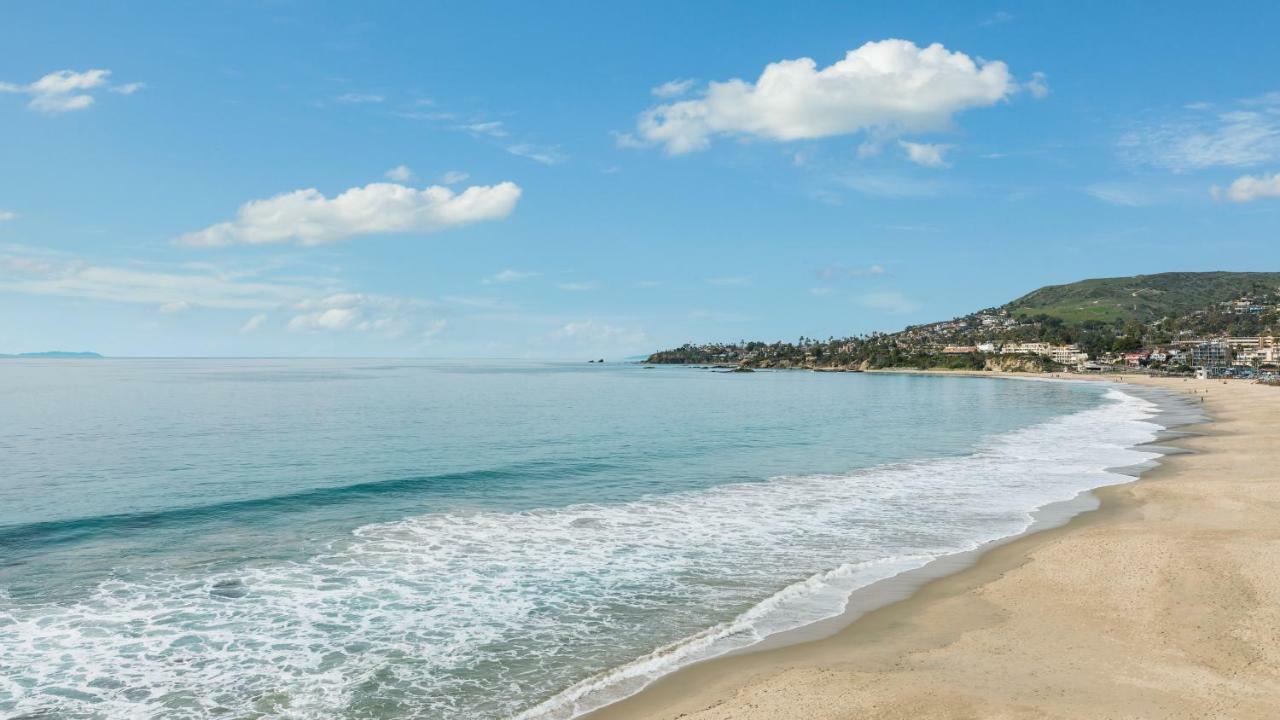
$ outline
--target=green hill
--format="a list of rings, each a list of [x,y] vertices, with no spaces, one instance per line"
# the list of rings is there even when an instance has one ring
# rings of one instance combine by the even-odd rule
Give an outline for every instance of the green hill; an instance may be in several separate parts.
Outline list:
[[[1041,314],[1057,317],[1070,325],[1092,320],[1107,322],[1134,320],[1146,323],[1165,317],[1175,317],[1202,310],[1216,303],[1230,301],[1252,292],[1275,292],[1280,285],[1280,273],[1260,272],[1174,272],[1130,277],[1092,279],[1063,285],[1046,286],[1013,301],[1004,307],[1013,315],[1023,317]]]

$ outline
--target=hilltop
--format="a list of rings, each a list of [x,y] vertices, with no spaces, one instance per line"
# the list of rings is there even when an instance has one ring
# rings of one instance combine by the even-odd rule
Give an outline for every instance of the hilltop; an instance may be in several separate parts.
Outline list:
[[[1088,321],[1110,322],[1134,320],[1143,323],[1186,315],[1214,304],[1261,292],[1274,291],[1280,284],[1280,273],[1250,272],[1176,272],[1126,277],[1091,279],[1068,284],[1042,287],[1003,306],[1009,313],[1020,318],[1043,314],[1058,318],[1069,324],[1078,324]]]
[[[1280,273],[1174,273],[1085,280],[1069,284],[1043,287],[1002,306],[935,323],[907,327],[900,331],[822,340],[802,337],[795,342],[759,342],[692,344],[652,354],[646,361],[665,364],[712,363],[754,367],[832,369],[849,370],[892,367],[1039,370],[1134,361],[1186,371],[1197,361],[1188,348],[1219,337],[1255,340],[1224,350],[1217,364],[1244,360],[1269,367],[1276,364],[1279,351],[1271,337],[1280,326]]]

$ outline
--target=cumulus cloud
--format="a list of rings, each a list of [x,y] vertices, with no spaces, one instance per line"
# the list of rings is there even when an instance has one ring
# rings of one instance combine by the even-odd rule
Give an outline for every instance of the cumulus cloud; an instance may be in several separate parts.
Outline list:
[[[452,185],[464,182],[470,178],[469,173],[454,170],[446,172],[440,177],[439,183],[443,185]]]
[[[402,183],[411,180],[414,176],[412,170],[407,166],[402,164],[392,168],[385,173],[385,177],[391,180]]]
[[[669,154],[682,154],[707,148],[714,137],[733,136],[783,141],[820,138],[869,131],[888,135],[948,129],[956,112],[997,104],[1019,88],[1004,62],[976,60],[935,43],[923,49],[908,41],[893,39],[868,43],[847,53],[843,59],[820,69],[811,57],[769,63],[754,83],[738,79],[709,83],[699,98],[659,105],[640,115],[635,136],[619,136],[619,144],[641,142],[663,145]]]
[[[931,144],[900,141],[899,145],[904,149],[909,160],[914,163],[922,166],[936,168],[949,166],[944,158],[944,153],[952,146],[943,144]]]
[[[689,92],[696,83],[695,79],[675,79],[662,84],[651,89],[651,94],[660,98],[667,99],[682,96]]]
[[[92,91],[106,89],[120,94],[131,95],[143,87],[143,83],[131,83],[123,85],[113,85],[109,83],[110,69],[92,69],[82,72],[62,70],[47,74],[32,83],[24,85],[0,82],[0,92],[7,93],[24,94],[29,96],[28,108],[45,114],[56,114],[85,109],[93,105],[95,101]]]
[[[265,314],[257,314],[250,317],[240,328],[239,332],[244,333],[250,333],[255,332],[263,327],[269,316]]]
[[[262,244],[295,242],[302,245],[320,245],[363,235],[390,233],[433,232],[481,221],[506,218],[513,210],[523,191],[511,181],[491,186],[472,186],[459,193],[438,184],[421,190],[394,183],[376,183],[350,189],[330,199],[315,189],[298,190],[265,199],[252,201],[240,207],[235,218],[176,238],[176,244],[199,247],[213,247],[237,244]]]
[[[1240,101],[1235,108],[1224,112],[1210,112],[1199,108],[1170,119],[1141,126],[1123,135],[1118,144],[1122,157],[1134,164],[1152,166],[1180,173],[1216,167],[1246,167],[1280,161],[1280,96],[1268,95]]]
[[[1264,198],[1280,198],[1280,172],[1269,175],[1245,175],[1238,178],[1234,181],[1224,190],[1215,185],[1211,189],[1212,196],[1216,199],[1224,198],[1233,202],[1242,203]]]
[[[501,271],[483,279],[482,284],[490,285],[495,284],[506,284],[538,276],[537,273],[521,271],[512,269],[505,269]]]

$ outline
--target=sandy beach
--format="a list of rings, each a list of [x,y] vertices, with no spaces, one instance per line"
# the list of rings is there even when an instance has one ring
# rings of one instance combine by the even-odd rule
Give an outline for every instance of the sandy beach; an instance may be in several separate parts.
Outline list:
[[[1193,452],[1167,456],[1137,482],[1095,491],[1102,505],[1058,528],[1025,536],[987,552],[967,569],[930,581],[909,598],[868,613],[826,639],[711,660],[666,677],[639,694],[587,716],[595,720],[642,718],[700,720],[886,718],[1276,718],[1280,713],[1280,514],[1280,389],[1246,383],[1127,377],[1125,381],[1201,396],[1212,421],[1189,429],[1200,433],[1167,443]]]

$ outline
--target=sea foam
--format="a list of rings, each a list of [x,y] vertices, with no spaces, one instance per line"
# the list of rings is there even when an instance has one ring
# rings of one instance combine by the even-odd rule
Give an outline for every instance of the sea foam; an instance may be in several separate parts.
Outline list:
[[[195,569],[108,580],[72,602],[0,605],[0,712],[86,718],[249,716],[282,717],[570,718],[631,693],[679,667],[756,643],[767,636],[843,612],[851,590],[1027,528],[1034,509],[1128,477],[1106,470],[1139,463],[1153,456],[1133,447],[1156,437],[1150,402],[1110,390],[1103,405],[994,438],[966,456],[874,467],[849,474],[780,477],[610,504],[582,504],[517,512],[446,512],[363,526],[306,560],[210,572]]]

